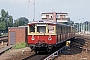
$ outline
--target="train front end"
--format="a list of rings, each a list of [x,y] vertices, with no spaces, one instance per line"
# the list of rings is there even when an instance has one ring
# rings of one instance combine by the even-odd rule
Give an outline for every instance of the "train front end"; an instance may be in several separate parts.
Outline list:
[[[42,51],[48,51],[48,52],[52,50],[54,44],[55,46],[56,42],[56,30],[55,32],[56,28],[56,25],[55,24],[50,22],[39,21],[37,22],[32,22],[28,24],[28,43],[32,50],[36,51],[35,52],[39,51],[37,52]]]

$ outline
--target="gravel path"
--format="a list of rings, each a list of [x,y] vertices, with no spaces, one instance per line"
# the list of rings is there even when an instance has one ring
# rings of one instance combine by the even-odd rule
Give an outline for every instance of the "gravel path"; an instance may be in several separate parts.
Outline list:
[[[7,51],[3,54],[0,56],[0,60],[21,60],[26,57],[34,54],[34,52],[29,52],[32,50],[28,47],[20,49],[12,49],[8,51]],[[23,51],[24,51],[24,52],[23,53]]]

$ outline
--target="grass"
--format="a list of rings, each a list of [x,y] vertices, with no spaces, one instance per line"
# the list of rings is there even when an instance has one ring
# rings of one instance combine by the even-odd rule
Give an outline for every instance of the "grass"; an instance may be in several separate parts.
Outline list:
[[[10,52],[10,48],[9,50],[4,51],[6,52]]]
[[[12,49],[19,49],[24,48],[28,45],[24,42],[23,43],[19,43],[12,47]]]

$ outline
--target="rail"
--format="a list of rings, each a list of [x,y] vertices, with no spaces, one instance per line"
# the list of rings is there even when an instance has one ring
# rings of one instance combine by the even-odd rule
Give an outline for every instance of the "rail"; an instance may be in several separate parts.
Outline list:
[[[44,58],[48,55],[39,54],[35,54],[31,56],[28,56],[28,57],[21,59],[24,60],[43,60],[43,58]]]
[[[61,53],[62,49],[66,48],[66,46],[65,46],[61,48],[50,55],[43,60],[47,60],[52,59],[60,54],[58,53]]]
[[[9,37],[7,36],[0,36],[0,38]]]
[[[1,49],[0,50],[0,55],[4,53],[6,51],[12,48],[13,45],[11,45],[6,47],[5,47]]]

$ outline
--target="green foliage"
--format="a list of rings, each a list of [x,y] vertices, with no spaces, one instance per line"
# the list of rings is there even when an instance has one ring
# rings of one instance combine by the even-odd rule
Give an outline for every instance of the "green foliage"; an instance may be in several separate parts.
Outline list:
[[[1,16],[3,17],[7,17],[8,16],[8,12],[6,12],[3,8],[1,11]]]
[[[12,47],[13,49],[17,49],[24,48],[28,45],[24,42],[23,43],[19,43]]]
[[[0,30],[6,30],[6,23],[4,22],[0,22]]]
[[[28,20],[28,19],[24,17],[21,17],[16,20],[15,21],[14,25],[15,27],[19,26],[23,26],[27,25],[29,21]]]
[[[4,51],[6,52],[10,52],[10,48],[9,50]]]
[[[15,21],[13,24],[13,17],[10,15],[9,14],[7,10],[6,12],[3,8],[0,13],[1,14],[0,21],[0,33],[2,33],[2,31],[7,32],[8,31],[8,27],[14,27],[12,26],[16,27],[21,26],[26,26],[28,23],[29,22],[27,18],[23,17],[21,17],[16,20]]]
[[[6,12],[3,8],[1,11],[0,24],[0,31],[3,31],[8,30],[8,27],[12,27],[13,25],[13,17],[12,16],[7,13],[9,12]]]

